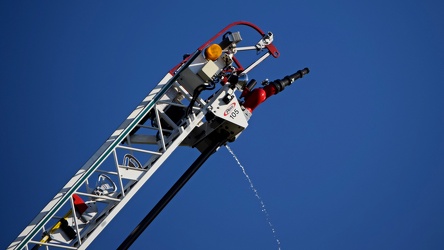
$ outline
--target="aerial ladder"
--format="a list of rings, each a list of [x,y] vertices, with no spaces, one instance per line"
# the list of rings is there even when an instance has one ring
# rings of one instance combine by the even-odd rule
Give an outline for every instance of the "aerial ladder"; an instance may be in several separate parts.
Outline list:
[[[182,61],[170,70],[154,88],[73,177],[66,184],[7,248],[8,250],[17,249],[86,249],[119,212],[164,163],[178,147],[195,147],[201,154],[117,249],[127,249],[207,159],[220,147],[235,140],[247,126],[254,109],[268,98],[278,93],[309,72],[307,67],[283,78],[271,82],[265,80],[262,87],[255,87],[256,79],[248,80],[248,73],[268,57],[279,58],[279,52],[273,43],[273,33],[263,31],[252,23],[241,21],[230,24],[202,45],[193,53],[185,55]],[[244,26],[258,34],[257,43],[241,47],[241,32],[230,30],[238,26]],[[254,59],[249,61],[247,68],[240,63],[241,53],[254,51]]]

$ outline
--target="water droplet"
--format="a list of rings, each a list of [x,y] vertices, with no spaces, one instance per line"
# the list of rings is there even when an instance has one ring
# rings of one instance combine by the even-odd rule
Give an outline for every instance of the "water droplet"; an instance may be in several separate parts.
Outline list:
[[[252,181],[248,174],[247,174],[245,169],[237,157],[232,150],[228,145],[224,145],[236,161],[239,166],[241,169],[244,175],[248,181],[250,186],[250,188],[254,193],[259,202],[261,207],[261,211],[265,214],[265,218],[272,232],[274,238],[277,244],[278,250],[281,250],[280,244],[281,246],[280,240],[278,239],[276,231],[272,223],[271,224],[271,219],[269,214],[265,206],[265,204],[263,200],[259,195],[258,191],[257,190],[254,186]]]

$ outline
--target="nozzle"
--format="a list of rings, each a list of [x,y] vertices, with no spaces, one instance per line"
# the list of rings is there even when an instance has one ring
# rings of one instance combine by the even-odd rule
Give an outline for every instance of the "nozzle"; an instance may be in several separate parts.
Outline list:
[[[276,88],[276,94],[282,91],[283,91],[286,86],[290,86],[293,82],[302,77],[310,72],[308,68],[303,68],[305,69],[299,70],[294,74],[287,76],[286,76],[282,79],[276,80],[269,84],[273,84]]]
[[[282,91],[285,87],[290,85],[296,80],[303,77],[304,75],[309,73],[309,68],[305,68],[298,71],[292,75],[286,76],[282,79],[276,80],[263,87],[254,89],[250,93],[250,84],[248,85],[249,87],[245,88],[242,95],[245,99],[243,106],[251,112],[260,104],[270,97],[277,94]]]

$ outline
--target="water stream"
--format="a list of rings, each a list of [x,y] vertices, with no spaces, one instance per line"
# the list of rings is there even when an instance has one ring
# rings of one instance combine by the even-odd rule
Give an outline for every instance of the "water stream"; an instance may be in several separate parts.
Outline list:
[[[280,241],[278,237],[275,229],[271,221],[270,215],[269,214],[266,208],[265,204],[263,200],[259,195],[257,190],[254,186],[252,181],[248,174],[247,174],[245,169],[237,157],[232,150],[227,144],[226,146],[225,146],[230,153],[236,161],[239,166],[241,169],[245,177],[248,181],[251,189],[254,193],[259,202],[261,207],[261,211],[264,213],[266,222],[267,222],[269,226],[277,245],[278,249],[279,250],[281,249],[280,245],[281,245]]]

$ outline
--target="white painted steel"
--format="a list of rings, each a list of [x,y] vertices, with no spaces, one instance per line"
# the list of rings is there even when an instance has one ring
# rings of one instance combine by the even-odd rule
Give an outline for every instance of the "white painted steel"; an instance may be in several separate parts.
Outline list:
[[[209,112],[220,118],[218,122],[227,127],[232,127],[236,136],[247,127],[249,117],[241,109],[241,105],[234,94],[237,89],[232,88],[228,84],[223,86],[207,101],[200,98],[193,100],[192,91],[197,85],[209,81],[225,68],[227,61],[221,57],[215,62],[207,61],[198,49],[186,63],[179,67],[174,76],[168,73],[112,134],[98,150],[53,198],[24,230],[19,235],[10,245],[7,249],[31,249],[36,243],[46,248],[53,247],[63,249],[86,249],[110,222],[138,191],[162,165],[179,146],[184,145],[190,146],[192,142],[186,140],[194,132],[199,135],[203,132],[207,135],[213,131],[211,126],[205,126],[205,115]],[[60,219],[66,220],[67,224],[76,231],[75,239],[68,239],[58,228],[55,240],[51,241],[39,242],[42,238],[41,234],[55,226]],[[109,194],[101,195],[94,193],[94,179],[100,174],[111,175],[112,182],[118,183],[118,191]],[[190,102],[194,102],[191,113],[179,122],[172,119],[168,114],[168,108],[172,107],[187,108]],[[73,199],[73,193],[82,198],[93,212],[91,216],[77,216]],[[125,154],[130,154],[139,161],[143,160],[142,168],[136,168],[118,163]],[[267,52],[245,69],[242,73],[246,74],[268,57],[271,53]],[[196,144],[200,151],[206,144],[205,137],[201,138],[194,135],[197,139]],[[152,117],[159,124],[144,125],[143,123]],[[237,51],[257,49],[254,45],[245,47],[238,47]],[[228,102],[222,99],[228,95],[233,99]],[[230,59],[237,50],[233,48]],[[133,133],[137,131],[142,131],[141,135]],[[70,209],[75,212],[65,214]]]
[[[101,165],[111,154],[116,148],[126,149],[130,149],[148,154],[159,156],[163,154],[153,150],[144,150],[143,148],[127,147],[118,145],[126,136],[139,122],[165,93],[167,89],[173,84],[168,81],[173,77],[168,73],[159,83],[136,108],[111,136],[71,179],[55,196],[35,218],[20,234],[14,242],[7,249],[19,249],[24,247],[30,242],[38,242],[40,237],[39,233],[43,232],[42,228],[46,225],[46,228],[51,228],[57,216],[58,211],[63,207],[67,207],[65,203],[69,204],[70,196],[82,187],[88,186],[88,178],[98,171]],[[102,202],[106,201],[113,205],[122,201],[113,197],[102,197]],[[64,244],[51,243],[41,245],[56,246],[60,248],[71,248],[69,241]],[[96,196],[82,192],[77,193],[84,197],[91,197],[97,200]],[[75,216],[68,218],[75,220]],[[77,227],[75,223],[72,223],[73,226]],[[121,177],[118,182],[122,182]],[[90,224],[87,228],[91,228]]]

